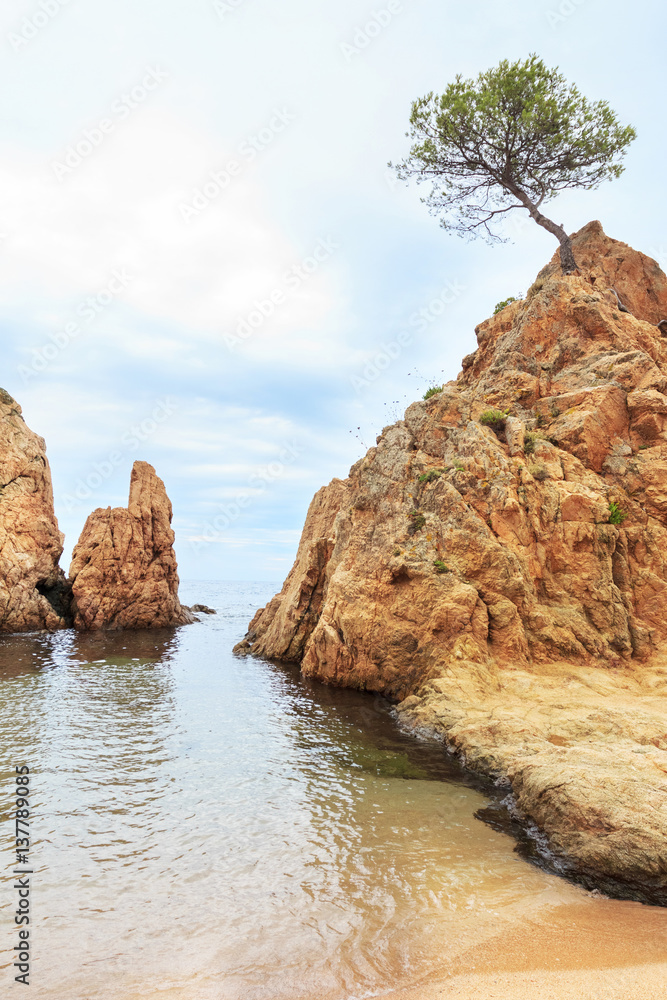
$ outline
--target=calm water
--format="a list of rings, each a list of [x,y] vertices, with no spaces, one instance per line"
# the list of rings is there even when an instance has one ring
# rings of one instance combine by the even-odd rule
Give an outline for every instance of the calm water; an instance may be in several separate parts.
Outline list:
[[[438,744],[402,734],[382,700],[302,682],[295,671],[230,654],[254,610],[273,595],[273,585],[202,585],[181,588],[184,601],[210,603],[219,613],[189,628],[118,634],[7,637],[0,642],[0,740],[4,790],[2,826],[7,874],[2,892],[3,978],[16,991],[8,953],[17,940],[12,923],[16,899],[9,889],[12,848],[7,794],[15,763],[29,763],[33,777],[33,936],[32,997],[53,1000],[228,1000],[352,998],[378,994],[422,974],[510,925],[517,912],[591,897],[529,865],[513,854],[513,841],[472,818],[485,797],[462,783]]]

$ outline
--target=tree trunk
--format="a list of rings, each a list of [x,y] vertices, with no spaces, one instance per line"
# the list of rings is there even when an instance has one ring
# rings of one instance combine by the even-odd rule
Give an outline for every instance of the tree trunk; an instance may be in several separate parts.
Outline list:
[[[561,267],[564,274],[570,274],[577,270],[571,240],[563,228],[542,214],[536,206],[521,189],[513,186],[511,189],[513,194],[522,202],[536,223],[544,228],[558,239],[560,246]]]

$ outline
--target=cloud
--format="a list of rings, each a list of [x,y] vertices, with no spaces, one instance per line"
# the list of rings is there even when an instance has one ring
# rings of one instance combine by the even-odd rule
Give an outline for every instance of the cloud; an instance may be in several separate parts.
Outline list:
[[[255,150],[251,161],[236,149],[225,149],[172,114],[141,106],[60,181],[54,176],[53,164],[62,162],[67,148],[89,148],[77,136],[46,159],[26,150],[5,147],[0,166],[0,229],[7,235],[0,245],[0,302],[5,310],[30,309],[30,319],[47,337],[69,322],[86,323],[86,304],[98,298],[108,305],[110,282],[115,290],[108,313],[98,306],[95,324],[97,339],[105,338],[130,358],[144,359],[154,352],[174,361],[191,351],[193,343],[223,343],[244,322],[249,335],[237,339],[240,350],[272,360],[294,354],[307,365],[333,361],[326,339],[313,335],[322,327],[336,300],[334,275],[327,264],[336,250],[331,234],[314,234],[307,247],[295,247],[273,219],[254,161],[273,155],[273,149]],[[223,191],[211,178],[235,158],[240,170]],[[204,206],[189,222],[184,220],[182,207],[193,202]],[[117,324],[115,305],[134,315],[134,322]],[[169,330],[151,330],[146,318],[169,324]],[[114,275],[126,276],[121,288]]]

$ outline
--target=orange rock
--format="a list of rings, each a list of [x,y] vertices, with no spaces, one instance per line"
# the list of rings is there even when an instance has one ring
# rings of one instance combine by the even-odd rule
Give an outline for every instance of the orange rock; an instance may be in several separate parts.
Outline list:
[[[478,327],[479,349],[456,380],[425,402],[413,403],[399,423],[383,431],[376,446],[350,471],[350,478],[318,493],[317,510],[327,509],[326,527],[316,536],[309,516],[296,564],[282,593],[254,621],[247,647],[260,654],[301,660],[307,674],[403,697],[456,660],[463,636],[474,637],[475,655],[498,663],[544,661],[565,657],[612,666],[650,655],[667,636],[667,604],[663,624],[645,596],[638,603],[635,582],[641,574],[666,579],[667,443],[662,421],[667,419],[667,381],[667,345],[656,326],[619,309],[607,286],[612,282],[623,303],[652,317],[667,310],[667,281],[650,259],[606,237],[597,223],[585,227],[574,240],[580,274],[566,277],[554,263],[545,268],[524,301],[514,303]],[[477,421],[490,405],[511,413],[504,429],[495,432]],[[472,610],[479,600],[486,610],[489,634],[473,633]],[[629,547],[622,541],[631,522],[653,544]],[[627,516],[621,525],[608,524],[612,500]],[[525,430],[533,436],[530,455],[522,452]],[[642,460],[647,442],[653,448],[650,463]],[[650,621],[642,619],[640,608],[652,607]],[[424,469],[432,475],[419,483]]]
[[[654,866],[649,851],[663,856],[667,822],[654,818],[624,860],[620,851],[629,814],[641,821],[643,787],[621,777],[611,780],[608,747],[588,763],[575,753],[568,773],[561,746],[536,733],[541,765],[530,770],[522,753],[526,725],[479,722],[498,693],[497,709],[519,719],[527,709],[518,687],[513,693],[508,680],[519,667],[531,681],[533,696],[549,706],[550,679],[539,679],[549,664],[566,663],[574,684],[594,667],[615,679],[652,668],[667,647],[667,343],[657,323],[667,317],[667,278],[653,260],[606,236],[596,221],[573,236],[578,274],[563,276],[557,254],[523,299],[477,326],[478,349],[465,359],[460,376],[426,401],[414,402],[349,474],[319,492],[308,516],[295,564],[281,593],[256,615],[239,652],[301,661],[303,672],[330,683],[377,691],[396,699],[420,697],[421,716],[412,702],[404,714],[445,731],[452,746],[465,747],[466,759],[514,782],[521,810],[546,833],[551,845],[583,871],[638,886],[643,866],[652,881],[643,898],[667,898],[667,864]],[[593,845],[599,823],[584,831],[586,773],[594,777],[596,806],[613,836]],[[482,426],[478,417],[492,406],[510,414],[505,429]],[[603,722],[591,721],[586,741],[602,741]],[[623,808],[613,820],[613,790],[622,788]],[[641,737],[634,731],[627,739],[658,739],[654,720]],[[463,677],[476,677],[475,689],[463,699]],[[667,814],[667,791],[651,791]],[[503,754],[489,749],[502,731]],[[613,679],[600,697],[615,697]],[[432,708],[438,689],[447,702]]]
[[[79,629],[122,628],[138,628],[185,624],[195,620],[193,615],[179,603],[177,566],[173,548],[174,534],[171,528],[172,508],[163,483],[149,463],[136,461],[132,470],[128,508],[98,509],[88,517],[80,539],[74,550],[70,573],[73,597],[72,608],[75,627]]]
[[[63,547],[64,536],[59,530],[54,510],[51,476],[43,439],[32,432],[26,425],[19,404],[4,390],[0,390],[0,632],[19,632],[45,629],[52,630],[67,627],[69,620],[69,589],[58,563]]]

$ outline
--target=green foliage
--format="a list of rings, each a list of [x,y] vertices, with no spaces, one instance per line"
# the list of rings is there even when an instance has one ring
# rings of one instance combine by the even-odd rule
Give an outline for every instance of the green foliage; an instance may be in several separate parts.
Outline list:
[[[479,418],[479,422],[484,425],[489,426],[495,431],[504,429],[509,410],[503,411],[496,408],[492,408],[481,413]]]
[[[536,419],[536,425],[539,429],[547,425],[547,420],[544,414],[538,412]]]
[[[413,509],[409,516],[411,521],[410,530],[412,534],[420,530],[426,525],[426,518],[422,513],[415,509]]]
[[[399,548],[395,548],[392,553],[394,557],[397,557],[401,555],[401,549]]]
[[[432,469],[420,475],[418,478],[419,483],[430,483],[435,481],[439,479],[442,475],[444,470],[440,469]]]
[[[444,573],[451,572],[450,568],[440,559],[436,559],[433,564],[435,569],[436,573]]]
[[[626,519],[627,515],[616,502],[611,501],[609,504],[609,514],[608,523],[616,525],[620,525]]]
[[[452,468],[456,471],[462,472],[465,471],[465,465],[459,461],[455,461],[453,464]]]
[[[558,406],[554,405],[553,405],[550,410],[550,413],[553,419],[557,418],[560,415],[561,411]]]
[[[511,296],[506,299],[496,304],[493,315],[495,315],[502,311],[505,307],[514,302],[521,301],[520,297]]]
[[[426,400],[430,398],[434,395],[442,391],[443,386],[431,386],[424,394],[423,399]]]
[[[528,471],[533,478],[538,481],[542,481],[546,480],[549,476],[548,470],[542,465],[532,465],[528,467]]]
[[[410,120],[411,149],[406,159],[394,167],[400,179],[432,182],[432,192],[423,200],[448,230],[493,241],[500,238],[494,228],[512,208],[528,208],[536,222],[539,206],[564,190],[574,188],[593,189],[606,180],[618,177],[624,171],[620,161],[636,135],[634,127],[621,125],[606,101],[590,102],[555,69],[550,69],[534,54],[524,61],[505,61],[472,79],[457,77],[440,96],[432,92],[413,102]]]
[[[545,440],[546,436],[540,431],[527,431],[524,436],[524,454],[530,454],[534,453],[537,441]]]

